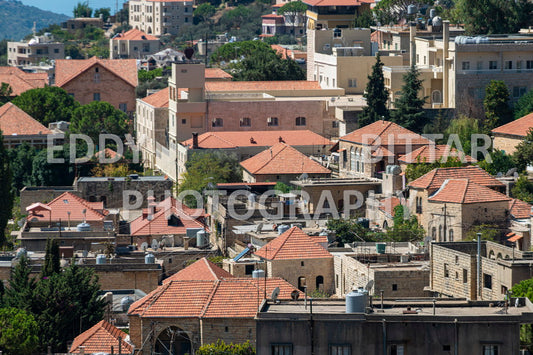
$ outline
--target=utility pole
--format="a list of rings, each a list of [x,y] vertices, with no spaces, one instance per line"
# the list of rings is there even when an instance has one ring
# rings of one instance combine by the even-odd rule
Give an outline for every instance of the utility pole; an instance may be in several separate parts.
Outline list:
[[[481,233],[477,233],[477,284],[477,300],[482,300],[481,279]]]
[[[445,203],[444,206],[444,221],[443,225],[444,231],[444,241],[446,241],[447,229],[447,213],[446,209],[447,207]]]

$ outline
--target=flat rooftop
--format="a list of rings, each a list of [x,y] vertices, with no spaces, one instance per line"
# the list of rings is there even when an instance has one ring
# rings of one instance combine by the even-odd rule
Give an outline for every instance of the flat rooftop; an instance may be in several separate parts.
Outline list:
[[[340,186],[363,185],[370,184],[377,185],[381,185],[381,180],[377,179],[366,178],[360,177],[362,178],[326,178],[310,179],[299,181],[291,181],[291,184],[298,186],[304,187],[317,186]]]
[[[77,182],[96,182],[119,181],[125,181],[127,180],[131,182],[140,181],[146,182],[165,181],[170,179],[165,176],[138,176],[136,177],[81,177],[77,179]]]

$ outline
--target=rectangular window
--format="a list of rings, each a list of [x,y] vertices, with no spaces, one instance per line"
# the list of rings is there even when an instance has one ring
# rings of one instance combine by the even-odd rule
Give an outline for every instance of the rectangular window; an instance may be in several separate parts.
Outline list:
[[[470,70],[470,62],[468,61],[463,61],[462,64],[462,70]]]
[[[527,87],[515,87],[517,86],[513,87],[513,98],[519,98],[524,95],[527,91]]]
[[[516,63],[516,68],[519,72],[522,69],[523,65],[523,61],[519,60]]]
[[[276,117],[268,117],[267,120],[267,125],[271,127],[274,126],[278,126],[279,122],[278,124],[278,118]]]
[[[483,287],[488,289],[492,289],[492,275],[487,274],[483,274]]]
[[[59,53],[59,49],[55,48],[57,49],[54,49],[54,53],[57,54]]]
[[[468,279],[468,273],[466,269],[463,269],[463,283],[467,283]]]
[[[499,346],[497,345],[483,345],[483,349],[482,354],[485,355],[499,355]]]
[[[483,68],[483,61],[478,61],[477,64],[477,70],[482,70]]]
[[[494,70],[498,69],[497,61],[489,61],[489,68],[490,70]]]
[[[397,291],[398,289],[397,284],[392,284],[392,291]]]
[[[242,118],[241,118],[240,122],[240,126],[243,127],[249,127],[251,126],[251,122],[250,118],[246,117]]]
[[[505,61],[505,69],[508,69],[509,70],[513,68],[513,62],[511,61]]]
[[[348,87],[357,87],[357,80],[355,79],[348,79]]]
[[[297,117],[296,120],[296,126],[305,126],[306,124],[306,118],[304,117]]]
[[[248,275],[252,275],[252,274],[254,270],[254,265],[252,264],[250,265],[245,265],[245,274]]]
[[[292,355],[292,344],[276,344],[271,346],[271,355]]]
[[[351,355],[351,346],[349,345],[330,345],[330,349],[329,354],[332,355]]]
[[[223,119],[221,118],[215,118],[214,120],[213,118],[212,126],[215,127],[222,127],[223,125]]]
[[[100,93],[93,93],[93,101],[99,101],[101,100]]]
[[[398,344],[391,344],[389,347],[389,352],[387,352],[391,355],[404,355],[404,345]]]
[[[127,103],[120,103],[119,106],[119,110],[124,111],[122,112],[127,112]]]
[[[444,277],[448,278],[449,276],[449,267],[447,263],[445,263],[444,266]]]
[[[526,69],[533,69],[533,60],[527,60],[526,63]]]

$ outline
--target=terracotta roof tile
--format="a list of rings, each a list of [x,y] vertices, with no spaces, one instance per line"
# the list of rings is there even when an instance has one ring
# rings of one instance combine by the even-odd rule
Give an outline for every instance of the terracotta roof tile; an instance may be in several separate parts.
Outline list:
[[[4,136],[8,136],[15,135],[19,136],[30,135],[45,135],[53,133],[50,130],[15,105],[10,102],[0,107],[0,129]]]
[[[103,221],[108,212],[103,206],[103,202],[89,202],[69,192],[65,192],[44,206],[50,207],[51,214],[47,211],[43,211],[38,206],[34,209],[30,209],[34,204],[28,207],[27,210],[29,212],[28,219],[30,221],[35,218],[41,221],[57,221],[60,219],[66,223],[69,219],[72,221],[82,221],[84,220],[88,222],[95,221]],[[87,211],[85,215],[83,214],[83,210]]]
[[[205,68],[205,78],[206,80],[213,79],[226,79],[230,80],[234,77],[232,75],[219,68]]]
[[[436,202],[441,202],[465,204],[478,203],[483,203],[512,200],[508,196],[484,186],[475,183],[468,179],[450,179],[444,181],[441,187],[433,195],[428,198],[429,201]]]
[[[460,151],[448,145],[425,145],[415,150],[408,154],[402,156],[398,159],[400,163],[412,164],[421,162],[422,163],[433,163],[437,161],[441,161],[445,162],[448,157],[456,157],[465,163],[472,163],[478,161]]]
[[[106,321],[103,320],[92,327],[75,338],[69,351],[69,353],[80,354],[80,346],[84,346],[84,354],[101,353],[111,353],[111,347],[113,347],[114,351],[118,353],[119,345],[119,336],[121,339],[121,347],[123,354],[133,354],[133,346],[124,340],[129,339],[129,335],[125,333]]]
[[[220,91],[237,92],[245,91],[248,92],[288,91],[301,90],[320,90],[321,88],[318,82],[301,80],[302,81],[223,81],[205,82],[205,88],[207,91],[216,92]]]
[[[62,87],[78,76],[96,65],[100,65],[135,88],[138,84],[138,76],[136,60],[134,59],[100,59],[96,57],[84,60],[56,60],[56,86]]]
[[[319,146],[326,146],[334,144],[331,141],[309,130],[291,130],[287,131],[245,131],[207,132],[198,136],[199,148],[210,149],[235,148],[238,147],[249,147],[253,146],[258,147],[270,147],[282,141],[291,146],[308,146],[312,145]],[[192,147],[192,138],[181,143],[182,145]]]
[[[533,128],[533,111],[532,113],[506,124],[496,128],[492,130],[492,133],[506,134],[521,137],[526,137],[530,129]]]
[[[15,67],[0,67],[0,83],[5,83],[9,84],[12,90],[12,96],[17,96],[28,90],[36,88],[42,88],[49,84],[48,74],[44,73],[27,73]]]
[[[278,143],[270,148],[240,163],[243,168],[253,175],[279,174],[300,174],[304,173],[313,174],[331,174],[330,170],[305,155],[294,148],[284,143]]]
[[[302,259],[329,258],[333,257],[328,251],[318,244],[310,237],[297,227],[293,227],[270,242],[254,253],[255,255],[268,260],[279,260]]]
[[[167,284],[168,282],[182,280],[180,281],[189,280],[220,280],[224,278],[233,278],[233,275],[221,268],[216,265],[204,257],[205,258],[200,259],[192,264],[173,275],[162,281]]]
[[[380,120],[358,129],[340,138],[341,141],[344,141],[369,145],[380,145],[384,146],[401,145],[405,145],[409,143],[413,145],[427,144],[431,144],[431,141],[393,122]]]
[[[169,106],[169,87],[167,87],[157,92],[142,99],[142,101],[154,107],[159,108],[168,108]]]
[[[526,219],[530,218],[533,214],[532,206],[533,208],[533,206],[526,202],[522,201],[518,199],[511,199],[509,202],[509,208],[511,216],[516,219]]]
[[[467,166],[465,167],[460,167],[438,168],[431,171],[419,178],[411,182],[408,186],[415,188],[426,189],[437,189],[448,179],[469,179],[473,182],[480,185],[490,187],[497,187],[501,188],[505,185],[493,177],[484,170],[476,166]]]
[[[113,37],[113,40],[127,40],[142,41],[146,41],[150,40],[153,41],[158,41],[159,39],[140,30],[134,28],[124,33],[120,33]]]
[[[393,196],[391,197],[385,198],[381,200],[378,208],[387,214],[392,217],[394,216],[394,211],[395,207],[401,204],[403,205],[406,202],[397,197]]]

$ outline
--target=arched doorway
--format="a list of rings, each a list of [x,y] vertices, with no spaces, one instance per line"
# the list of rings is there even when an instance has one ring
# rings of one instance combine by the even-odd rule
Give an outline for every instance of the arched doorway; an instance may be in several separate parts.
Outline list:
[[[322,291],[324,283],[324,277],[320,275],[316,277],[316,289]]]
[[[165,329],[160,333],[156,341],[154,350],[156,354],[167,355],[183,355],[191,353],[191,342],[186,332],[177,327],[172,326]]]
[[[302,276],[298,278],[298,289],[303,292],[305,291],[306,284],[306,280],[305,277]]]

